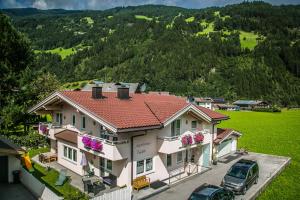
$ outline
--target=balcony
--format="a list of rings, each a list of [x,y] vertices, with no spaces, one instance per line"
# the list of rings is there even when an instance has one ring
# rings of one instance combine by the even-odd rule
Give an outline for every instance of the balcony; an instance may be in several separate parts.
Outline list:
[[[158,145],[158,151],[159,153],[170,154],[178,152],[188,148],[193,148],[198,146],[201,145],[210,143],[212,135],[207,131],[187,131],[182,134],[183,135],[178,136],[168,137],[158,137],[157,139]],[[200,134],[200,140],[198,142],[197,140],[198,138],[195,139],[196,135],[197,135]],[[182,138],[185,137],[184,139]]]
[[[40,135],[46,136],[51,139],[53,140],[57,140],[56,139],[54,135],[57,133],[62,131],[66,129],[66,127],[62,126],[57,124],[44,122],[40,122],[39,125],[38,131]]]
[[[130,157],[130,146],[128,140],[116,141],[111,141],[97,137],[84,134],[78,134],[78,148],[85,151],[98,156],[114,161],[125,159]],[[97,148],[92,147],[89,145],[85,145],[83,141],[83,137],[89,138],[90,140],[95,142]]]

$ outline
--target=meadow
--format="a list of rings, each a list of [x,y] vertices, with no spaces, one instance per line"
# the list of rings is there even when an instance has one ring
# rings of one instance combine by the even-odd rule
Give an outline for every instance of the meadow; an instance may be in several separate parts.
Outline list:
[[[222,111],[231,118],[230,119],[221,123],[219,127],[229,127],[238,130],[243,134],[238,143],[239,147],[247,148],[249,151],[291,157],[293,162],[269,185],[259,198],[261,200],[300,199],[300,195],[299,191],[300,187],[300,180],[299,182],[300,174],[300,110],[284,110],[280,113],[247,112]]]

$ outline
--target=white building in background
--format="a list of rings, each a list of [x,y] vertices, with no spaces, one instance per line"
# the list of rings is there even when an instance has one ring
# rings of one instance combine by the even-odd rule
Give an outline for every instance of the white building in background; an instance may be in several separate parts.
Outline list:
[[[199,172],[212,164],[213,152],[219,157],[236,150],[239,133],[230,129],[218,129],[217,125],[223,120],[228,120],[227,116],[213,111],[207,108],[189,103],[183,98],[171,95],[151,94],[137,94],[129,92],[129,88],[120,86],[116,92],[103,92],[101,87],[96,86],[90,91],[63,91],[54,93],[30,109],[28,113],[45,114],[50,114],[53,120],[51,124],[40,124],[39,130],[40,134],[46,134],[51,140],[51,151],[58,154],[58,163],[83,176],[89,171],[94,171],[95,175],[103,179],[106,183],[119,186],[130,185],[135,178],[144,175],[150,178],[151,182],[158,180],[166,181],[180,173],[182,177],[189,174]]]

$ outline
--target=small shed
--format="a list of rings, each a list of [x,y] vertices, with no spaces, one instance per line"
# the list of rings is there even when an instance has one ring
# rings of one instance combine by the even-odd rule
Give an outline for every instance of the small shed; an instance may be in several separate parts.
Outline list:
[[[21,168],[21,155],[26,151],[20,147],[9,140],[3,137],[0,137],[0,164],[1,168],[0,173],[0,182],[3,183],[12,183],[13,181],[13,171],[22,169]]]

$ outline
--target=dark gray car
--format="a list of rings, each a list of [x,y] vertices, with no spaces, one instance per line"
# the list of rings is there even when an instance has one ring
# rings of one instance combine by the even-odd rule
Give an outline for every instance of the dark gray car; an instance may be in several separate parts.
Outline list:
[[[238,194],[245,194],[247,190],[252,184],[256,184],[258,180],[259,176],[259,167],[256,161],[241,159],[231,167],[227,173],[222,181],[221,186],[234,192]]]

